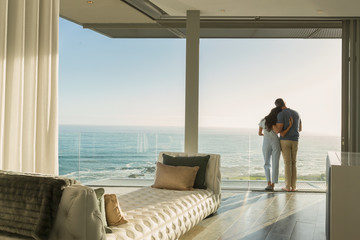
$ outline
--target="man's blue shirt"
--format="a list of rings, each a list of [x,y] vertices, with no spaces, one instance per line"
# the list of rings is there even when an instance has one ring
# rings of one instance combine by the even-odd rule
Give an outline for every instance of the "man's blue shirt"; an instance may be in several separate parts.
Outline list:
[[[299,137],[299,125],[301,120],[300,119],[299,115],[296,111],[289,108],[285,108],[287,109],[284,109],[278,114],[277,119],[277,123],[282,123],[283,125],[283,130],[287,128],[289,125],[289,120],[291,116],[293,119],[293,124],[289,131],[288,132],[285,137],[280,136],[280,140],[287,140],[298,141]]]

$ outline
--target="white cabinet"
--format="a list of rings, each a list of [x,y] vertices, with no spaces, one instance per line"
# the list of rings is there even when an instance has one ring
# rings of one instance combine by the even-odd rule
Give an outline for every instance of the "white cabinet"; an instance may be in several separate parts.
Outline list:
[[[329,152],[327,158],[327,195],[326,218],[326,232],[328,240],[345,240],[360,239],[360,158],[360,153],[347,153]]]

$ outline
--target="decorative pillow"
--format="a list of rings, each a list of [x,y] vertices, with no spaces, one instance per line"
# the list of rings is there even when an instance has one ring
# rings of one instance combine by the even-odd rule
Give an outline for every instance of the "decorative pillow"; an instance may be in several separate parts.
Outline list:
[[[105,205],[104,196],[104,192],[105,192],[104,188],[97,188],[99,189],[94,189],[98,202],[99,207],[101,215],[101,219],[103,223],[106,233],[112,233],[112,229],[108,227],[106,219]]]
[[[210,157],[210,155],[202,156],[189,156],[185,157],[179,156],[175,157],[164,154],[163,155],[163,162],[165,165],[180,166],[191,166],[189,167],[199,166],[199,170],[198,170],[194,184],[193,188],[205,189],[207,188],[205,180],[206,172],[207,165]]]
[[[192,190],[197,172],[198,172],[199,168],[198,166],[193,167],[181,166],[173,166],[165,165],[159,162],[157,162],[156,168],[156,172],[155,181],[152,187],[157,188],[173,190]]]
[[[105,203],[106,219],[109,226],[117,226],[123,224],[128,223],[127,219],[124,216],[119,205],[118,200],[116,194],[106,194],[104,195]]]

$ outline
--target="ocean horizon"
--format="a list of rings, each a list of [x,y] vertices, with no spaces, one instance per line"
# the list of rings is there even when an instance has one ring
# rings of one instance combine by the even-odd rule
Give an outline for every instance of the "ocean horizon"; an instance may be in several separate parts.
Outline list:
[[[123,178],[131,178],[154,179],[155,165],[159,152],[184,152],[184,129],[180,127],[117,126],[66,125],[59,125],[59,175],[75,178],[84,183],[95,182],[101,180]],[[262,137],[257,135],[257,129],[199,128],[199,153],[212,153],[221,155],[221,168],[222,180],[264,179],[262,148]],[[326,154],[330,151],[340,151],[340,136],[323,136],[315,134],[301,134],[299,141],[299,148],[297,157],[298,179],[325,181]],[[284,176],[283,161],[281,156],[279,173],[280,178]]]

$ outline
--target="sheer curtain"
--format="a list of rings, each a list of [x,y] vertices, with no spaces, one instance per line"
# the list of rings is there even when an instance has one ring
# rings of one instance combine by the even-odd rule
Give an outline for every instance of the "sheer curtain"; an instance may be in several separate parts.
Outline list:
[[[0,0],[0,169],[5,170],[58,174],[58,40],[59,0]]]

